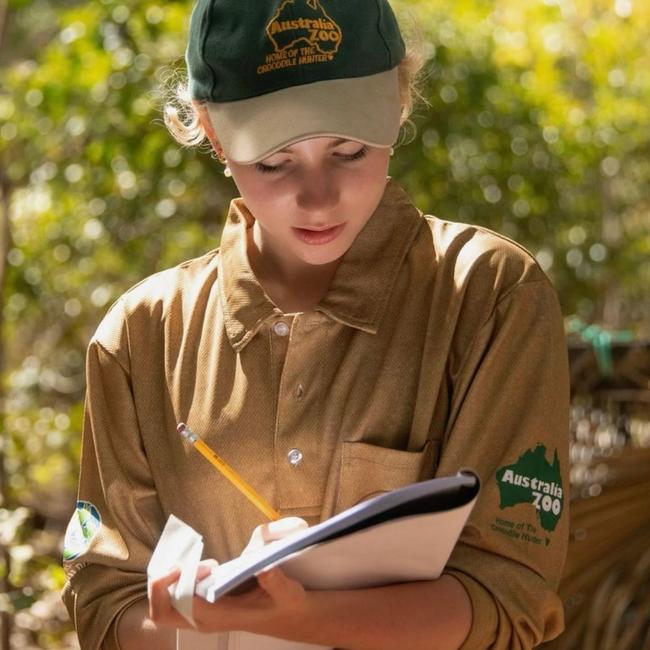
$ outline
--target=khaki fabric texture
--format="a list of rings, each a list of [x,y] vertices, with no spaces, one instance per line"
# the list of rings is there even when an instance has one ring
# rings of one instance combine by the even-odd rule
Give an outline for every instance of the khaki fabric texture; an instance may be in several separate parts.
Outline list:
[[[313,312],[284,314],[268,299],[248,263],[246,230],[254,221],[240,198],[231,204],[219,249],[143,280],[112,305],[88,347],[87,396],[79,497],[96,505],[103,523],[81,556],[65,564],[68,580],[63,595],[85,650],[96,650],[117,616],[146,593],[146,566],[169,513],[173,513],[204,535],[205,555],[223,562],[239,555],[263,516],[175,432],[183,420],[285,515],[298,515],[313,524],[373,495],[417,481],[472,468],[484,482],[479,501],[448,564],[448,571],[463,583],[472,600],[474,626],[462,650],[528,648],[558,635],[563,627],[563,607],[555,592],[564,564],[568,531],[568,498],[554,532],[542,531],[535,506],[528,502],[501,509],[496,472],[540,444],[559,457],[564,489],[568,486],[568,368],[561,313],[554,289],[531,255],[515,243],[487,230],[423,215],[396,182],[389,180],[381,203],[340,263],[329,291]],[[504,534],[496,518],[510,519],[545,539],[543,544]],[[301,450],[303,461],[294,467],[287,460],[291,449]]]

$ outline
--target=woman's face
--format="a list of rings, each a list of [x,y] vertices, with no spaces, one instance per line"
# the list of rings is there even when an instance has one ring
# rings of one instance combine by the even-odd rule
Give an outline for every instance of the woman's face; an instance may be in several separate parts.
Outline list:
[[[372,147],[354,141],[331,137],[316,137],[299,142],[271,155],[259,163],[246,165],[229,163],[235,181],[247,207],[256,219],[264,246],[275,255],[291,261],[319,265],[330,263],[340,258],[349,248],[377,207],[384,193],[390,155],[389,149]]]

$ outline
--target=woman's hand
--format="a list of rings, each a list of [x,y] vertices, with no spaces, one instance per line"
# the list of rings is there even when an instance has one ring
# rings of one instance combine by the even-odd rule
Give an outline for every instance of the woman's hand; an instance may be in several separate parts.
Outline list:
[[[274,628],[276,623],[281,629],[283,621],[296,616],[306,599],[305,589],[298,582],[288,577],[277,567],[257,575],[257,586],[249,592],[234,596],[222,596],[214,605],[199,597],[193,598],[193,617],[199,632],[213,632],[239,630],[253,631],[261,623],[265,628],[270,623]],[[168,588],[179,579],[180,571],[176,570],[151,582],[149,592],[149,614],[152,621],[159,625],[180,628],[191,628],[190,624],[173,607]],[[267,545],[296,534],[309,527],[304,520],[293,516],[259,526],[255,529],[242,555],[253,553]],[[210,573],[210,567],[201,564],[196,581],[201,580]]]
[[[276,624],[281,627],[282,622],[297,615],[306,599],[306,592],[300,583],[287,577],[278,567],[257,575],[257,586],[244,594],[233,596],[223,596],[215,603],[210,603],[199,597],[193,598],[193,617],[197,625],[196,630],[205,633],[238,630],[254,631],[260,625]],[[149,615],[152,621],[159,625],[185,629],[191,628],[190,624],[173,608],[168,588],[178,580],[181,571],[175,571],[151,583],[149,595]]]

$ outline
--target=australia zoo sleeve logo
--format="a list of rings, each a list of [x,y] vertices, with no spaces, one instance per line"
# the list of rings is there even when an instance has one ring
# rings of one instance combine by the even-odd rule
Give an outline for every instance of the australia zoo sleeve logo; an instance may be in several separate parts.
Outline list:
[[[546,531],[554,531],[563,510],[564,494],[561,477],[559,459],[556,449],[551,463],[546,460],[546,449],[544,445],[539,444],[536,448],[525,451],[514,464],[499,468],[496,473],[496,478],[500,494],[500,506],[501,510],[520,504],[532,504],[537,514],[541,527]]]
[[[265,63],[257,67],[257,74],[262,75],[279,69],[332,61],[338,52],[343,38],[342,29],[327,13],[319,0],[284,0],[267,26],[266,32],[274,51],[267,53]]]

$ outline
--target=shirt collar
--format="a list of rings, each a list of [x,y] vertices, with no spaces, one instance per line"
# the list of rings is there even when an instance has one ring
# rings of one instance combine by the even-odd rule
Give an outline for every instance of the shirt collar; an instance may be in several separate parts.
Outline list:
[[[373,334],[377,332],[400,267],[422,222],[422,213],[414,207],[405,191],[394,181],[389,179],[379,205],[342,259],[328,291],[316,308],[338,322]],[[252,226],[254,219],[240,198],[232,201],[222,236],[220,250],[219,289],[223,306],[226,332],[234,349],[240,352],[268,318],[282,313],[267,296],[254,274],[248,260],[246,230]]]

